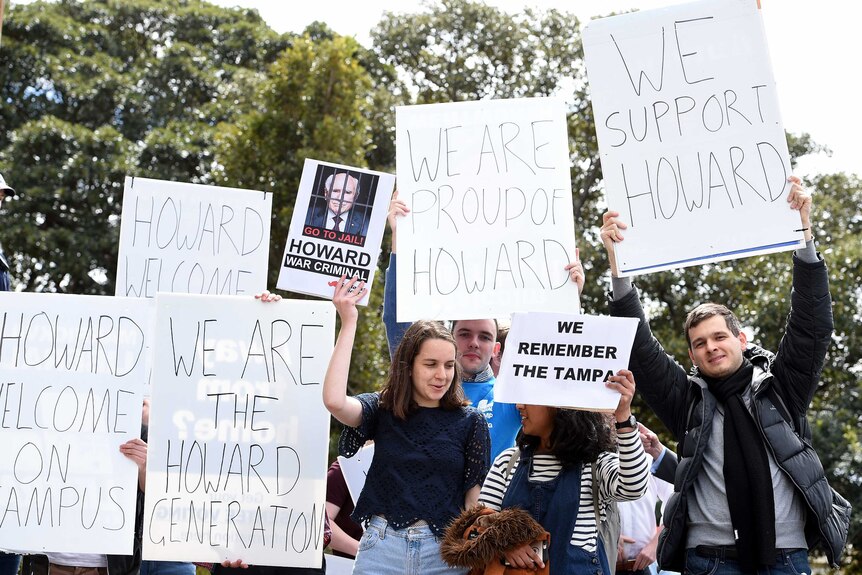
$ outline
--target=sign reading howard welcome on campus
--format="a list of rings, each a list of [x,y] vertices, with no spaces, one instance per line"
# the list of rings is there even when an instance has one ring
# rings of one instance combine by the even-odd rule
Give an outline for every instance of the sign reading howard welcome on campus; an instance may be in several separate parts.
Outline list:
[[[799,214],[788,208],[790,161],[761,16],[755,0],[707,0],[660,9],[636,12],[592,21],[584,28],[584,47],[608,206],[630,225],[624,242],[615,245],[620,274],[627,276],[793,249],[803,242]]]
[[[141,435],[142,390],[148,374],[144,359],[147,353],[148,304],[144,300],[98,296],[2,292],[0,296],[0,494],[0,541],[4,549],[105,554],[132,554],[138,475],[137,465],[121,453],[118,446]]]
[[[125,181],[115,292],[116,296],[154,298],[157,292],[223,295],[254,294],[266,289],[272,201],[272,194],[238,189],[128,177]]]
[[[144,559],[219,562],[241,558],[249,564],[319,568],[322,559],[327,460],[330,417],[321,400],[321,387],[333,346],[335,315],[331,302],[285,301],[264,304],[248,297],[159,294],[156,300],[157,311],[143,544]]]
[[[397,320],[498,318],[518,310],[578,309],[578,293],[575,284],[569,281],[565,266],[576,257],[565,104],[558,99],[495,100],[400,107],[396,109],[397,166],[399,195],[412,211],[397,224]]]

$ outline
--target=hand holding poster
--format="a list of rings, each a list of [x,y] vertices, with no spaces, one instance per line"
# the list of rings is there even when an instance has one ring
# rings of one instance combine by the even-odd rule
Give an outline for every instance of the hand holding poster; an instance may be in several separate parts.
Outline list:
[[[590,22],[584,29],[584,47],[608,204],[629,225],[625,242],[616,244],[616,257],[621,277],[798,248],[802,240],[799,214],[788,209],[790,161],[760,14],[756,0],[705,0],[698,2],[604,18]]]
[[[514,310],[577,309],[578,292],[564,268],[576,257],[565,106],[561,100],[538,99],[500,100],[396,107],[398,194],[411,211],[398,225],[397,321],[424,319],[478,319],[508,315]]]
[[[564,315],[553,313],[515,313],[513,318],[495,389],[495,399],[503,402],[566,407],[595,411],[614,411],[619,401],[620,394],[605,387],[606,379],[621,369],[627,368],[638,320],[633,318],[581,315]]]
[[[369,294],[376,269],[390,200],[395,182],[394,175],[306,159],[277,284],[279,289],[320,296],[331,300],[335,283],[343,274],[350,278],[355,276],[366,282]],[[367,306],[368,298],[367,294],[358,304]]]
[[[157,298],[156,341],[144,525],[143,555],[147,559],[177,561],[220,561],[241,559],[250,564],[318,568],[322,561],[329,418],[321,399],[321,385],[332,349],[334,334],[334,309],[330,302],[284,301],[264,304],[245,297],[160,294]]]
[[[139,471],[135,463],[120,452],[119,446],[141,435],[142,389],[148,375],[145,366],[148,302],[126,298],[4,292],[0,294],[0,416],[0,540],[4,549],[107,554],[132,554]]]
[[[153,298],[157,292],[227,295],[252,294],[266,290],[272,201],[272,194],[245,190],[127,177],[125,182],[115,296]]]

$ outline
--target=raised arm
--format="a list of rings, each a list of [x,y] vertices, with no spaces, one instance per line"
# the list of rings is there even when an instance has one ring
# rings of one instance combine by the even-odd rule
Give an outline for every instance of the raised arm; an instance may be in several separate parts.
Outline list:
[[[812,196],[802,187],[800,179],[792,175],[788,180],[793,184],[787,199],[790,208],[800,212],[800,222],[805,235],[806,246],[795,251],[793,258],[793,277],[791,297],[791,308],[772,368],[777,387],[793,417],[799,418],[807,411],[818,385],[834,328],[827,270],[824,261],[815,251],[811,231]]]
[[[398,191],[396,190],[390,203],[387,219],[391,230],[391,247],[390,262],[385,273],[383,314],[384,326],[391,359],[404,334],[410,326],[410,322],[397,322],[396,312],[397,308],[397,285],[396,281],[397,271],[397,260],[396,256],[397,242],[397,229],[398,219],[407,215],[410,211],[406,204],[403,200],[398,199]]]
[[[343,275],[335,288],[333,301],[341,322],[341,328],[326,373],[323,386],[323,402],[327,409],[339,422],[350,427],[358,427],[362,422],[362,407],[360,401],[347,395],[347,384],[351,357],[354,344],[358,318],[356,303],[366,294],[365,282],[360,281],[355,276],[348,281]]]

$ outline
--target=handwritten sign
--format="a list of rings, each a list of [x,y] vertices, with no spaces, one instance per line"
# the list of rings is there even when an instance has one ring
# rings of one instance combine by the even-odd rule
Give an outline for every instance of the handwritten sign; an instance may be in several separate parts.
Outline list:
[[[269,247],[272,195],[254,191],[127,177],[125,182],[115,296],[153,298],[158,291],[175,293],[236,295],[258,293],[266,288]]]
[[[706,0],[667,8],[631,13],[592,21],[584,29],[584,48],[608,204],[630,225],[625,241],[616,245],[616,255],[621,275],[627,276],[793,249],[803,243],[799,215],[788,208],[790,161],[760,14],[755,0]]]
[[[144,524],[144,559],[217,562],[240,558],[251,564],[318,568],[322,561],[329,416],[321,401],[321,386],[334,342],[334,309],[329,302],[288,301],[263,305],[249,297],[160,294],[157,298],[156,340]]]
[[[363,488],[367,475],[369,469],[374,456],[374,443],[363,446],[352,458],[346,458],[338,455],[338,459],[342,473],[354,504],[357,502]]]
[[[0,486],[0,540],[5,548],[44,551],[115,554],[132,554],[137,490],[137,466],[118,451],[121,444],[140,436],[142,389],[148,375],[145,368],[147,309],[146,301],[110,297],[2,292],[0,296]]]
[[[395,182],[394,175],[306,159],[277,284],[279,289],[320,296],[331,300],[336,282],[343,274],[350,278],[355,276],[366,282],[369,289],[359,304],[366,305],[376,269],[390,200]]]
[[[396,107],[397,167],[399,194],[412,210],[398,225],[397,321],[425,319],[477,319],[501,316],[517,311],[546,311],[572,306],[579,294],[563,268],[576,257],[569,159],[564,103],[553,99],[519,99]]]
[[[515,313],[513,317],[495,390],[495,399],[504,402],[568,407],[593,411],[615,411],[619,401],[619,394],[607,388],[603,383],[620,369],[627,368],[637,325],[637,319],[584,315],[566,315],[547,313]]]

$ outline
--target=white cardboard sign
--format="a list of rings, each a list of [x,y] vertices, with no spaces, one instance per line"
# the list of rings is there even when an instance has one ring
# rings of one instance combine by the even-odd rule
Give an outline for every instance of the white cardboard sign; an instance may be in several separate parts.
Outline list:
[[[475,319],[504,316],[514,311],[548,311],[572,306],[579,296],[564,267],[576,258],[565,104],[561,100],[539,98],[422,105],[396,108],[397,167],[399,195],[412,211],[397,224],[397,321],[424,319]]]
[[[619,401],[619,394],[605,387],[605,380],[619,370],[627,368],[637,325],[637,319],[586,315],[566,315],[551,313],[515,313],[513,317],[495,390],[495,399],[504,402],[566,407],[594,411],[615,411]]]
[[[615,245],[620,275],[627,276],[794,249],[803,243],[799,214],[786,205],[791,167],[763,25],[756,0],[707,0],[594,20],[583,29],[584,48],[608,205],[629,225],[624,242]]]
[[[352,499],[355,505],[358,500],[364,486],[365,481],[374,456],[374,443],[363,446],[353,457],[348,458],[341,456],[337,457],[344,478]]]
[[[115,296],[152,298],[159,292],[223,295],[252,294],[266,290],[272,201],[272,194],[253,191],[131,177],[127,177],[125,181]]]
[[[132,554],[138,477],[136,464],[119,452],[119,445],[140,436],[142,391],[147,375],[145,364],[148,305],[146,301],[112,297],[2,292],[0,296],[0,506],[0,540],[6,549],[107,554]]]
[[[256,565],[319,567],[322,561],[329,418],[321,399],[322,382],[333,347],[335,317],[331,303],[286,300],[265,304],[248,297],[159,294],[156,300],[157,313],[143,546],[144,559],[217,562],[240,559]]]
[[[366,306],[376,270],[387,216],[389,202],[395,185],[395,177],[390,174],[306,159],[277,283],[277,288],[331,299],[337,279],[345,274],[349,278],[356,276],[367,283],[368,291],[359,303]]]

